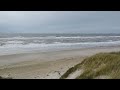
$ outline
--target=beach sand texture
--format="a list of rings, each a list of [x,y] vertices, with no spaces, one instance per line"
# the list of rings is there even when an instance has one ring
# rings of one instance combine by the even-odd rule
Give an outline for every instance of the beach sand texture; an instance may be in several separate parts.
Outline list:
[[[97,53],[104,52],[109,52],[120,51],[120,47],[100,47],[98,48],[92,48],[86,49],[72,50],[56,51],[52,52],[36,53],[17,54],[11,55],[5,55],[0,56],[0,76],[7,77],[12,77],[14,79],[59,79],[61,75],[63,75],[68,69],[81,62],[84,58],[88,57]]]

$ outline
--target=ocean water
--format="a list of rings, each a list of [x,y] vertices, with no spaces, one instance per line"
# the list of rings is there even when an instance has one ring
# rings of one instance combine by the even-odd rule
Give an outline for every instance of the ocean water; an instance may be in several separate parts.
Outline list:
[[[22,52],[39,51],[43,52],[53,50],[62,50],[73,49],[82,48],[103,47],[116,46],[120,45],[120,34],[0,34],[0,54],[5,54],[14,53],[18,52],[18,53]]]

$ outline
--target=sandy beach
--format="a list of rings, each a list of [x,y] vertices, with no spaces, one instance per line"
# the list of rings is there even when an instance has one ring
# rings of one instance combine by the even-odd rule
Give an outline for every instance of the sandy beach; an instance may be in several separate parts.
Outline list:
[[[97,76],[94,78],[99,78],[103,77],[108,78],[107,76],[114,78],[120,78],[120,21],[120,12],[118,11],[112,12],[114,11],[99,11],[101,12],[95,11],[18,11],[1,11],[0,14],[0,79],[67,79],[73,79],[89,78]],[[106,76],[102,76],[104,71],[105,73]],[[114,53],[108,53],[112,51]],[[99,75],[101,77],[96,77]],[[107,74],[112,74],[110,75],[106,75]],[[95,59],[93,58],[95,55]],[[94,66],[95,64],[95,68],[93,68]],[[116,62],[113,61],[116,60]]]
[[[64,50],[60,51],[46,52],[26,53],[19,54],[7,55],[1,55],[0,58],[0,76],[7,77],[12,77],[14,79],[59,79],[61,75],[62,75],[71,67],[72,67],[77,64],[81,62],[84,58],[88,57],[97,53],[104,52],[111,52],[120,51],[120,47],[118,46],[116,47],[101,47],[84,49]]]

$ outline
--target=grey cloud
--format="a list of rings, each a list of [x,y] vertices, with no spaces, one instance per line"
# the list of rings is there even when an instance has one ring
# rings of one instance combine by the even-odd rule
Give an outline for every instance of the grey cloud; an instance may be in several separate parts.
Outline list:
[[[19,11],[1,11],[0,14],[0,32],[23,32],[28,33],[26,32],[37,33],[52,33],[56,32],[67,33],[71,32],[88,33],[92,33],[96,32],[101,33],[109,33],[113,32],[116,33],[120,33],[120,12],[118,11],[21,11],[23,12]]]

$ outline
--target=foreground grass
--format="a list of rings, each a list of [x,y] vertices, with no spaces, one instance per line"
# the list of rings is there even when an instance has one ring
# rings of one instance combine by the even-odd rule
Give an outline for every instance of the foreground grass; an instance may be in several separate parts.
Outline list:
[[[100,53],[93,56],[85,59],[82,63],[76,65],[68,70],[65,74],[61,76],[61,79],[65,79],[66,78],[71,74],[75,72],[76,70],[80,70],[80,69],[84,70],[83,73],[77,76],[76,79],[98,79],[96,78],[102,79],[100,78],[105,79],[120,79],[120,52],[114,52],[110,53]]]
[[[13,79],[10,77],[5,78],[0,76],[0,79]]]

